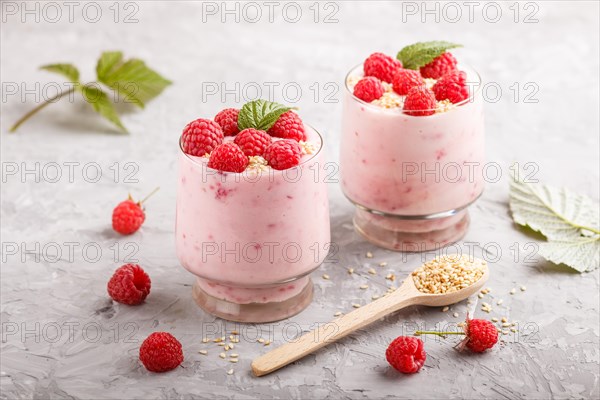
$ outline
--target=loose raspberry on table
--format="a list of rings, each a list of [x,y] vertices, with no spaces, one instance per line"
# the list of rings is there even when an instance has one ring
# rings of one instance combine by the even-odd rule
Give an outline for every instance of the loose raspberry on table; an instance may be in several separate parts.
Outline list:
[[[414,116],[427,116],[435,113],[436,101],[434,94],[432,91],[423,86],[417,86],[409,90],[405,99],[403,109],[406,114]]]
[[[391,57],[385,54],[377,52],[370,55],[364,62],[363,67],[365,76],[373,76],[385,82],[391,83],[394,76],[398,69],[402,68],[402,63],[398,60]]]
[[[264,157],[268,163],[273,169],[280,170],[284,170],[295,166],[299,164],[302,156],[302,151],[300,145],[294,140],[288,139],[284,139],[273,142],[265,151]]]
[[[112,226],[115,231],[121,234],[128,235],[137,231],[141,226],[145,220],[145,213],[140,203],[139,202],[135,202],[130,198],[120,203],[114,208],[112,216]]]
[[[405,69],[400,69],[394,76],[392,83],[395,92],[400,95],[406,95],[410,89],[416,86],[422,86],[426,84],[424,80],[418,71]]]
[[[446,99],[455,104],[465,100],[469,98],[469,92],[466,83],[466,72],[455,70],[445,75],[436,82],[432,88],[436,98],[439,102]]]
[[[233,172],[240,173],[245,170],[249,162],[248,157],[237,144],[231,142],[227,142],[216,147],[211,154],[208,163],[208,167],[225,172]]]
[[[223,142],[224,135],[223,130],[219,124],[211,120],[205,119],[198,119],[191,122],[184,128],[181,140],[183,151],[187,154],[200,157],[212,152],[217,146]]]
[[[143,302],[150,292],[151,286],[151,280],[147,273],[137,264],[125,264],[117,269],[107,284],[107,289],[111,298],[117,302],[129,305],[137,305]]]
[[[234,143],[237,144],[246,156],[262,156],[265,150],[272,142],[271,136],[267,132],[251,128],[247,128],[239,133],[234,139]]]
[[[381,98],[384,93],[384,88],[381,82],[377,78],[373,77],[365,77],[360,80],[355,86],[353,92],[356,97],[362,100],[367,102],[371,102],[380,98]]]
[[[498,342],[498,330],[491,321],[479,319],[467,319],[465,330],[466,335],[465,342],[466,347],[475,352],[483,352],[488,349],[493,347]]]
[[[298,114],[290,110],[281,115],[272,127],[267,131],[271,136],[280,138],[291,139],[298,141],[306,141],[305,127]]]
[[[238,117],[240,110],[233,108],[228,108],[221,111],[214,117],[214,121],[221,126],[222,129],[225,136],[233,136],[239,133],[238,122]]]
[[[450,72],[456,69],[457,61],[451,53],[445,52],[436,58],[428,64],[420,68],[420,73],[423,78],[427,78],[438,79]]]
[[[390,365],[400,372],[407,374],[417,373],[422,366],[423,366],[426,359],[426,353],[423,347],[423,343],[419,338],[400,336],[390,343],[386,351],[386,358]]]
[[[154,372],[165,372],[173,369],[180,365],[184,359],[181,343],[172,335],[166,332],[154,332],[146,338],[140,347],[139,354],[139,358],[147,370]]]

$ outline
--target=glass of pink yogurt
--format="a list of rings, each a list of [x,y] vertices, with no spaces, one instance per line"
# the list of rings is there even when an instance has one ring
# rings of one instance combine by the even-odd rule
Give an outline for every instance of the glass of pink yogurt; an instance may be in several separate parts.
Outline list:
[[[251,163],[243,173],[217,171],[207,166],[207,157],[198,157],[187,154],[180,147],[176,223],[176,251],[181,264],[197,277],[193,289],[193,297],[199,306],[210,313],[228,320],[244,322],[266,322],[280,320],[300,312],[312,301],[313,287],[309,274],[324,261],[330,245],[330,227],[327,188],[322,178],[325,159],[322,136],[315,130],[305,124],[306,142],[301,142],[303,153],[299,165],[285,170],[276,170],[260,163]],[[226,136],[223,142],[232,141],[234,137]]]
[[[413,116],[403,112],[402,104],[404,97],[396,94],[389,83],[383,83],[386,91],[381,98],[367,103],[354,96],[353,87],[363,76],[363,64],[348,72],[343,99],[343,113],[340,163],[341,183],[344,194],[356,207],[353,220],[356,230],[374,244],[391,250],[414,252],[441,248],[462,238],[469,227],[468,207],[481,195],[483,189],[484,137],[484,118],[480,76],[473,70],[460,64],[458,68],[466,73],[470,98],[459,103],[438,102],[434,114],[425,116]],[[431,87],[436,80],[425,79],[427,86]]]

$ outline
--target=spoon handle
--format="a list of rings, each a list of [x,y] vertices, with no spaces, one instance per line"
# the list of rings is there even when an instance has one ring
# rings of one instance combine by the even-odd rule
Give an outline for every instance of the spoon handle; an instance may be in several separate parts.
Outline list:
[[[405,282],[400,288],[388,295],[350,312],[305,334],[293,342],[289,342],[259,357],[252,362],[252,370],[256,376],[262,376],[270,373],[352,333],[391,313],[410,305],[415,304],[419,297],[414,286]]]

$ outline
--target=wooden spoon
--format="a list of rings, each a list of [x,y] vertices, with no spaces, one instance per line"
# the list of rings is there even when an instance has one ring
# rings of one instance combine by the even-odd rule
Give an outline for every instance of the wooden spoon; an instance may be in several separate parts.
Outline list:
[[[443,294],[430,294],[419,291],[415,285],[411,274],[407,277],[399,288],[390,294],[340,317],[329,323],[325,324],[314,330],[305,334],[293,342],[287,343],[259,357],[252,362],[252,370],[256,376],[262,376],[268,374],[293,362],[374,322],[387,315],[412,305],[443,306],[454,304],[459,302],[479,291],[489,278],[489,272],[487,264],[479,266],[484,270],[481,278],[469,286],[461,290]]]

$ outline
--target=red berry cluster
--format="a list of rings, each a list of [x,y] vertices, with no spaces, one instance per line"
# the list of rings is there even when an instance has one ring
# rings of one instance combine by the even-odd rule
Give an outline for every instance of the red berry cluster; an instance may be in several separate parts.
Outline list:
[[[382,53],[373,53],[363,62],[364,77],[354,86],[353,93],[357,98],[369,103],[382,97],[385,91],[383,82],[391,84],[393,89],[398,95],[405,96],[403,109],[406,114],[414,116],[426,116],[434,114],[438,101],[448,100],[455,104],[465,100],[469,97],[465,72],[457,70],[457,61],[451,53],[445,52],[426,65],[417,70],[404,69],[401,62]],[[436,82],[431,89],[426,88],[424,78],[435,79]]]
[[[241,173],[247,168],[250,156],[262,156],[272,168],[279,170],[290,168],[299,165],[302,153],[299,141],[306,141],[305,127],[298,114],[290,110],[282,114],[268,131],[249,128],[240,131],[238,127],[238,117],[241,110],[229,108],[221,111],[214,117],[214,121],[206,119],[198,119],[189,123],[184,129],[181,140],[182,149],[187,154],[194,156],[202,156],[209,155],[208,167],[225,172]],[[226,137],[233,137],[233,140],[227,140]]]
[[[423,365],[426,359],[426,354],[422,340],[415,337],[410,337],[400,336],[390,343],[386,351],[386,358],[390,365],[400,372],[407,374],[417,373]],[[465,324],[464,332],[452,332],[418,331],[414,335],[434,334],[441,336],[463,334],[466,338],[456,347],[460,350],[467,348],[473,352],[480,353],[493,347],[498,342],[498,330],[491,321],[479,319],[471,319],[467,316]]]

